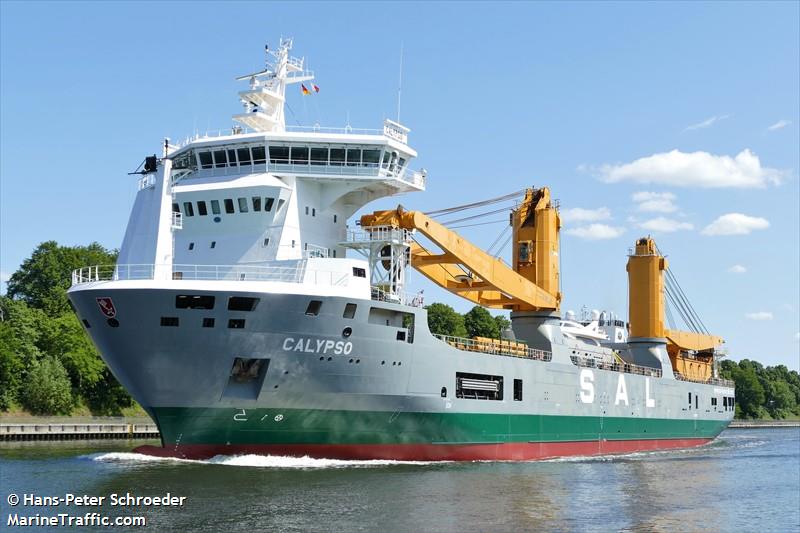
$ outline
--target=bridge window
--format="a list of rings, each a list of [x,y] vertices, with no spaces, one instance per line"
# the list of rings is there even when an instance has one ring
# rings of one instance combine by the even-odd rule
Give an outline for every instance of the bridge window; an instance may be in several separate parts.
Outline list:
[[[247,199],[245,198],[238,198],[238,205],[240,213],[244,213],[248,212],[248,206]]]
[[[386,170],[389,166],[391,155],[389,151],[385,151],[387,152],[384,152],[382,166]]]
[[[309,162],[309,147],[301,147],[293,146],[291,149],[291,164],[298,164],[307,165]]]
[[[270,162],[273,164],[289,164],[289,147],[285,146],[269,146]]]
[[[251,164],[251,156],[249,148],[238,148],[237,151],[238,160],[240,165]]]
[[[276,211],[280,211],[281,207],[284,205],[285,201],[284,199],[279,199]]]
[[[271,198],[267,197],[266,199],[265,197],[264,211],[267,212],[271,211],[274,203],[274,198]]]
[[[361,162],[361,149],[347,149],[347,166],[359,166]]]
[[[217,168],[227,166],[227,155],[225,150],[219,150],[214,152],[215,167]]]
[[[252,148],[252,158],[254,164],[264,164],[266,161],[266,150],[264,146],[257,146]]]
[[[328,148],[310,148],[310,159],[311,165],[328,165]]]
[[[363,156],[362,154],[363,161],[363,165],[369,167],[377,167],[380,161],[380,150],[363,150]]]
[[[212,155],[211,152],[199,152],[198,157],[199,155],[200,164],[202,169],[209,169],[213,167]]]
[[[194,211],[193,206],[191,202],[184,202],[184,214],[188,217],[194,216]]]
[[[252,197],[252,203],[253,211],[257,212],[262,210],[261,209],[261,197]]]
[[[208,214],[207,210],[207,206],[205,201],[198,201],[197,204],[198,210],[198,214],[201,216],[205,216]]]
[[[313,300],[309,302],[309,303],[305,312],[306,315],[311,316],[318,316],[322,305],[322,301],[317,300]]]
[[[366,278],[366,270],[363,268],[357,267],[353,267],[353,276],[356,277]]]
[[[211,204],[212,212],[215,216],[216,215],[220,214],[220,208],[219,201],[217,200],[211,200]]]
[[[227,157],[229,166],[236,166],[236,150],[232,149],[228,149],[227,152]]]
[[[175,212],[180,212],[180,209],[178,204],[176,203],[172,203],[172,211]]]
[[[337,166],[343,166],[345,159],[345,148],[330,148],[330,165]]]

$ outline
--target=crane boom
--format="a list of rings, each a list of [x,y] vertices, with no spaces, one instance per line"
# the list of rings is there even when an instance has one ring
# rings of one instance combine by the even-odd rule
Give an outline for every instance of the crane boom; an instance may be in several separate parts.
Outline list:
[[[361,226],[368,231],[372,227],[387,227],[417,230],[437,245],[444,252],[440,254],[433,253],[418,245],[411,248],[411,265],[436,284],[466,299],[487,307],[509,309],[517,311],[558,309],[561,297],[558,291],[557,255],[559,222],[557,213],[549,200],[549,189],[529,189],[521,206],[511,214],[515,234],[523,235],[527,239],[519,241],[515,254],[515,269],[487,253],[459,235],[421,212],[404,210],[400,205],[396,210],[378,211],[361,217]],[[537,249],[540,235],[547,235],[547,242]],[[550,225],[546,228],[536,227],[543,220]],[[537,283],[542,277],[551,281]]]

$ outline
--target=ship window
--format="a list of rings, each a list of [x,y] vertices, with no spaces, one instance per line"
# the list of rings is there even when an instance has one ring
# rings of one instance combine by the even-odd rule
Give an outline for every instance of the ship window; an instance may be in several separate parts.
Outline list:
[[[262,246],[264,247],[268,247],[270,240],[269,238],[264,238]]]
[[[240,213],[244,213],[248,212],[248,208],[247,199],[245,198],[238,198],[238,203],[239,211]]]
[[[211,152],[199,152],[199,156],[200,164],[202,169],[208,169],[213,167],[213,164]]]
[[[310,148],[310,161],[312,165],[328,165],[328,148]]]
[[[366,270],[363,268],[357,267],[353,267],[353,275],[354,277],[358,277],[365,278],[366,276]]]
[[[214,249],[216,245],[216,241],[211,241],[210,246],[211,249]]]
[[[180,212],[180,209],[178,204],[177,203],[173,203],[172,206],[172,211],[175,212]]]
[[[361,161],[361,149],[347,149],[347,166],[356,166],[360,165]]]
[[[191,202],[184,202],[184,214],[188,217],[194,216],[194,213],[193,206]]]
[[[396,340],[405,342],[406,338],[406,332],[401,330],[396,332]]]
[[[284,199],[279,199],[276,211],[280,211],[281,207],[284,205],[285,201]]]
[[[211,200],[211,206],[212,212],[215,216],[216,215],[220,214],[220,208],[219,201],[217,200]]]
[[[214,309],[215,297],[206,295],[177,295],[175,301],[175,307],[179,309]]]
[[[245,320],[243,319],[229,319],[228,324],[228,328],[231,329],[243,329],[245,326]]]
[[[188,250],[190,250],[190,251],[194,249],[194,242],[190,242],[188,246]]]
[[[699,407],[699,396],[697,395],[695,395],[695,409],[698,409]]]
[[[370,167],[377,167],[380,160],[380,150],[364,150],[362,155],[363,159],[363,165]]]
[[[309,147],[301,147],[293,146],[291,149],[291,164],[298,164],[307,165],[309,157]]]
[[[330,148],[330,164],[336,166],[342,166],[345,160],[345,148]]]
[[[388,168],[390,160],[390,152],[386,151],[383,156],[383,160],[382,164],[383,168]]]
[[[236,166],[236,150],[230,149],[228,151],[227,149],[227,154],[228,162],[229,166]]]
[[[503,376],[477,374],[456,372],[456,398],[467,398],[485,400],[503,400]]]
[[[251,197],[253,210],[254,211],[256,212],[261,211],[261,197]]]
[[[178,327],[179,325],[179,318],[177,317],[161,317],[160,320],[160,325],[163,327]]]
[[[312,217],[315,217],[316,213],[316,209],[314,208],[312,208]]]
[[[228,310],[235,311],[253,311],[257,306],[260,300],[259,298],[245,297],[230,297],[228,303]]]
[[[202,321],[202,327],[205,328],[213,328],[215,325],[215,318],[209,317],[204,317]]]
[[[252,148],[252,156],[254,164],[262,164],[266,162],[266,151],[264,146],[257,146]]]
[[[216,166],[217,168],[227,166],[227,155],[225,150],[214,151],[215,168]]]
[[[274,164],[289,164],[289,147],[285,146],[270,146],[269,149],[270,158],[270,162]]]
[[[264,211],[267,212],[271,211],[274,203],[274,198],[270,198],[268,196],[265,200],[264,207]]]
[[[309,208],[307,205],[305,208],[305,215],[308,215],[309,213]]]
[[[252,163],[251,162],[250,148],[238,148],[237,151],[238,160],[240,165]]]
[[[306,315],[311,316],[315,316],[319,315],[320,309],[321,309],[322,301],[317,300],[313,300],[309,302],[309,303],[305,312]]]
[[[514,396],[513,399],[516,401],[522,401],[523,397],[523,381],[520,379],[514,379],[514,388],[513,392]]]
[[[399,168],[401,168],[405,165],[406,159],[404,158],[399,158],[399,162],[398,164]]]
[[[225,210],[227,214],[232,214],[236,211],[234,211],[234,207],[233,200],[231,199],[224,199]]]
[[[337,215],[335,214],[334,213],[333,218],[334,223],[337,223]]]
[[[352,319],[356,316],[355,315],[357,308],[357,304],[351,303],[347,303],[344,310],[343,314],[343,318]]]
[[[292,240],[291,243],[291,247],[294,248],[295,246],[295,240]]]
[[[205,201],[198,201],[197,204],[198,210],[198,214],[201,216],[205,216],[208,214],[207,210],[207,206]]]

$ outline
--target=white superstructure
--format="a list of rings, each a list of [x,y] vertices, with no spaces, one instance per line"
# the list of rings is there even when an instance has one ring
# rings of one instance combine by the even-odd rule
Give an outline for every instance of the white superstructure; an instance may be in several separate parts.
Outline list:
[[[417,153],[407,144],[409,128],[387,119],[380,130],[337,129],[318,126],[287,128],[284,116],[287,86],[312,80],[315,75],[304,68],[305,60],[291,57],[292,40],[281,40],[277,51],[266,50],[268,60],[264,70],[238,78],[249,82],[249,89],[238,93],[244,111],[232,117],[239,125],[213,135],[195,136],[175,146],[165,140],[163,156],[145,166],[117,265],[154,265],[153,278],[178,280],[190,276],[191,268],[227,266],[262,268],[314,268],[326,272],[340,272],[347,238],[347,219],[362,206],[379,197],[425,189],[425,174],[408,167]],[[367,261],[348,259],[358,265],[347,271],[360,278],[368,269]]]

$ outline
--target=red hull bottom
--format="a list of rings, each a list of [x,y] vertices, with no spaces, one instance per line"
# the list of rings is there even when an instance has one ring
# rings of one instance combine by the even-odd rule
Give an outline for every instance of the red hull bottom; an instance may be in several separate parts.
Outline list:
[[[671,439],[558,442],[530,442],[483,444],[337,444],[223,445],[179,445],[166,448],[146,445],[136,448],[134,452],[153,456],[192,459],[206,459],[219,455],[243,455],[248,454],[354,460],[452,461],[528,461],[570,456],[582,456],[603,455],[693,447],[708,443],[714,439],[702,438]]]

